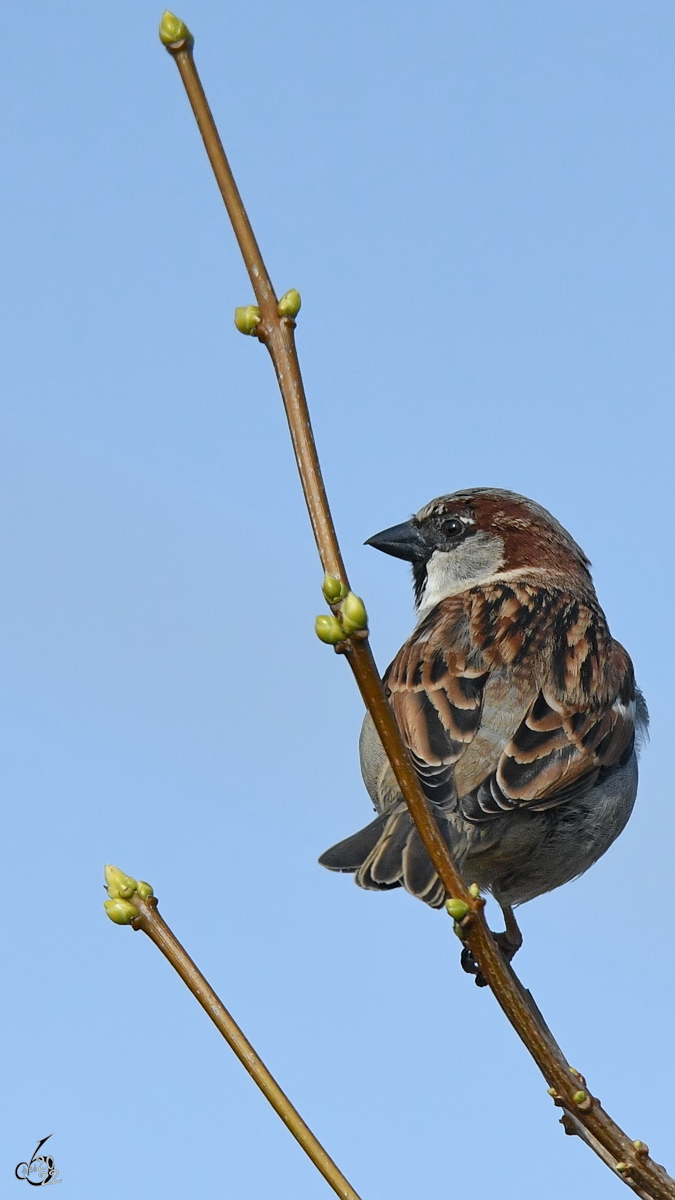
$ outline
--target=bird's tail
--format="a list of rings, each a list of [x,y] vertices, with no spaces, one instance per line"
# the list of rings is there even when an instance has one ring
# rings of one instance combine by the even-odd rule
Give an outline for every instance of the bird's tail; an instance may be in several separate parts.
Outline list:
[[[446,897],[445,890],[425,849],[407,808],[403,802],[399,802],[393,809],[381,814],[366,827],[326,851],[319,859],[320,864],[331,870],[354,873],[356,883],[366,890],[389,890],[401,886],[434,908],[441,907]]]

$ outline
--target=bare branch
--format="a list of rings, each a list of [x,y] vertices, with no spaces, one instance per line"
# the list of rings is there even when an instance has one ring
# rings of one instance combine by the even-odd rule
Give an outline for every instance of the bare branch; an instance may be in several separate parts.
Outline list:
[[[108,915],[116,924],[131,924],[135,930],[142,930],[161,951],[199,1002],[244,1067],[315,1166],[341,1200],[360,1200],[360,1198],[289,1100],[227,1009],[159,913],[156,899],[149,884],[133,879],[115,867],[107,866],[105,871],[109,900],[104,903]]]
[[[468,890],[439,831],[393,717],[367,639],[367,630],[341,641],[335,648],[345,654],[385,749],[404,798],[434,866],[449,896],[463,900],[468,909],[458,928],[495,997],[544,1075],[555,1103],[566,1111],[565,1128],[588,1134],[585,1140],[628,1185],[655,1200],[675,1200],[675,1181],[650,1158],[642,1142],[633,1142],[613,1121],[589,1091],[582,1077],[570,1067],[530,996],[500,954],[483,915],[484,901]],[[250,278],[261,317],[252,329],[270,353],[283,399],[306,503],[323,569],[349,587],[323,482],[294,340],[295,320],[278,312],[275,294],[228,162],[194,62],[192,37],[186,29],[179,39],[164,45],[176,61]],[[339,617],[340,603],[334,603],[332,612]]]

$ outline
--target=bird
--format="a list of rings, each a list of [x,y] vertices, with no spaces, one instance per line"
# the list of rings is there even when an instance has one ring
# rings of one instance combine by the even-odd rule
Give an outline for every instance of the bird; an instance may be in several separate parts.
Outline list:
[[[523,943],[513,909],[578,877],[600,858],[623,830],[633,809],[638,783],[637,754],[647,732],[648,714],[627,650],[612,637],[591,578],[589,558],[562,525],[539,503],[504,488],[474,487],[435,498],[410,519],[370,537],[365,544],[412,564],[417,625],[382,677],[385,691],[429,805],[465,882],[490,893],[501,907],[506,929],[493,935],[508,962]],[[327,850],[318,861],[332,871],[352,873],[361,889],[388,890],[401,887],[436,909],[448,898],[406,806],[369,712],[365,714],[359,744],[362,777],[377,814],[366,827]],[[484,986],[479,969],[465,947],[461,964]]]

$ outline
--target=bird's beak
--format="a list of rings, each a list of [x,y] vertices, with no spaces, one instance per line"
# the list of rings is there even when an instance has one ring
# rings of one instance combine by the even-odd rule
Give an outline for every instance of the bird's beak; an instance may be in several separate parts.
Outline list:
[[[414,519],[394,526],[374,535],[366,541],[365,545],[371,546],[386,553],[410,562],[426,561],[429,555],[429,549]]]

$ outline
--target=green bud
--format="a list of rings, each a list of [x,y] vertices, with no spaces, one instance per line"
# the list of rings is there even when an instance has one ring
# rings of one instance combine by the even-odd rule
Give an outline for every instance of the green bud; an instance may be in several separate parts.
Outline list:
[[[297,289],[291,289],[282,296],[278,303],[277,310],[279,317],[287,316],[295,318],[300,310],[301,306],[301,299],[300,294]]]
[[[584,1105],[588,1100],[588,1094],[583,1090],[579,1090],[574,1093],[572,1098],[574,1103],[579,1106]]]
[[[134,905],[123,899],[115,898],[104,901],[104,907],[110,919],[115,923],[122,925],[131,924],[135,918],[139,916],[139,911]]]
[[[234,320],[235,326],[242,334],[253,335],[260,322],[261,316],[259,307],[251,305],[247,306],[239,307],[235,308]]]
[[[327,644],[335,645],[345,640],[345,632],[337,618],[332,615],[321,615],[316,618],[315,627],[316,633],[320,640]]]
[[[480,886],[476,883],[472,883],[469,887],[469,892],[474,899],[478,899],[480,896]]]
[[[557,1097],[558,1093],[556,1089],[557,1088],[551,1087],[547,1089],[547,1093],[552,1097]]]
[[[345,598],[341,606],[340,613],[340,617],[342,625],[346,634],[351,634],[360,630],[366,629],[368,621],[366,610],[362,600],[352,592],[350,591]]]
[[[166,10],[163,15],[159,28],[159,38],[166,47],[181,41],[194,41],[193,37],[184,22],[168,10]]]
[[[649,1153],[649,1149],[648,1145],[642,1142],[639,1138],[632,1143],[634,1151],[638,1155],[647,1156]]]
[[[154,894],[152,886],[148,883],[144,881],[138,881],[137,888],[137,893],[142,900],[145,900]]]
[[[336,603],[343,599],[347,594],[347,587],[343,582],[326,572],[322,587],[324,597],[331,604]]]
[[[624,1161],[620,1161],[616,1163],[616,1171],[622,1174],[626,1172],[630,1169],[628,1164]]]
[[[137,881],[112,865],[109,864],[105,866],[105,876],[107,889],[109,896],[113,899],[121,898],[128,900],[134,895],[137,889]]]
[[[462,900],[458,898],[451,898],[446,901],[445,907],[448,913],[455,921],[460,921],[471,911],[469,906]]]

